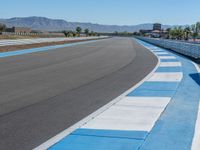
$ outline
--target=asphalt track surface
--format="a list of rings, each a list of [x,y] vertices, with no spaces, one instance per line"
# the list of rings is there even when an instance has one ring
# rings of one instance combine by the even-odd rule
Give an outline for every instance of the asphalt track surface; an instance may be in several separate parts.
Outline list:
[[[41,52],[32,53],[23,55],[1,58],[0,59],[0,145],[0,149],[7,150],[29,150],[39,145],[60,132],[74,124],[109,102],[134,85],[144,78],[149,73],[150,73],[157,63],[157,59],[153,54],[130,38],[112,38],[91,43],[74,46]]]

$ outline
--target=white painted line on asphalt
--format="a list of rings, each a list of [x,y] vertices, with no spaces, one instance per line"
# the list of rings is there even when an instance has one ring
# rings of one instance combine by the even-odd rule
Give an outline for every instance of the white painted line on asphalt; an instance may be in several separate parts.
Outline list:
[[[51,138],[42,144],[32,150],[45,150],[52,146],[53,145],[58,142],[62,139],[67,136],[74,131],[79,128],[83,126],[88,122],[95,118],[97,116],[105,111],[125,97],[132,91],[134,90],[146,81],[151,77],[158,67],[160,63],[160,59],[158,59],[158,62],[154,69],[142,80],[134,86],[116,98],[107,104],[83,119],[70,127],[61,132],[55,136]],[[154,54],[152,51],[151,53],[154,55]],[[155,56],[158,58],[156,55]]]
[[[183,74],[182,72],[173,72],[175,73],[170,72],[169,74],[169,72],[165,72],[159,73],[161,72],[157,73],[158,72],[154,73],[152,77],[149,79],[147,80],[149,81],[153,81],[157,82],[155,81],[161,82],[159,81],[166,82],[180,82],[182,80]]]
[[[181,65],[182,67],[181,62],[161,62],[159,66],[162,67],[181,67]]]

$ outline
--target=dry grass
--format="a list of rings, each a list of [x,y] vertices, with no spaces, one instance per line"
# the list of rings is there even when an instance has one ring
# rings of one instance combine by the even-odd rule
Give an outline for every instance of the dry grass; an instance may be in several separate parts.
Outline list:
[[[49,43],[51,42],[42,43],[34,44],[18,45],[2,46],[0,46],[0,52],[4,52],[13,51],[26,49],[35,48],[46,46],[56,45],[60,45],[69,43],[73,43],[83,41],[97,40],[95,39],[90,39],[88,40],[81,40],[69,41],[53,42]]]
[[[13,35],[0,35],[0,40],[7,39],[27,39],[38,38],[38,36],[27,36]]]

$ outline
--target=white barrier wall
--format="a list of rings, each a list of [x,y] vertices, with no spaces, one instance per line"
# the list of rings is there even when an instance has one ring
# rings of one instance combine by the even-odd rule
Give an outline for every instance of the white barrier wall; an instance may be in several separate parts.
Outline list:
[[[158,39],[145,37],[135,37],[137,38],[144,41],[148,42],[152,44],[154,44],[158,46],[172,50],[181,54],[182,54],[198,59],[200,58],[200,44],[195,44],[189,43],[178,41],[162,39]]]

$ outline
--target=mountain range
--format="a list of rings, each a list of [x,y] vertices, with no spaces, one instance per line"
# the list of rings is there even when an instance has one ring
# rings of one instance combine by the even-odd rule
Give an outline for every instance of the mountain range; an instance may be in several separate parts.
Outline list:
[[[17,27],[28,27],[33,29],[34,30],[53,31],[72,30],[76,30],[74,29],[78,26],[84,29],[88,28],[89,30],[97,32],[114,32],[116,31],[121,32],[125,31],[130,32],[135,32],[140,30],[141,29],[152,29],[153,25],[152,23],[148,23],[135,25],[129,25],[131,26],[126,25],[122,26],[116,25],[105,25],[90,23],[74,22],[70,22],[60,19],[52,19],[44,17],[39,17],[33,16],[35,17],[18,17],[7,19],[0,19],[0,23],[4,23],[8,27],[16,26]],[[166,29],[167,28],[172,27],[169,25],[162,25],[162,28]]]

